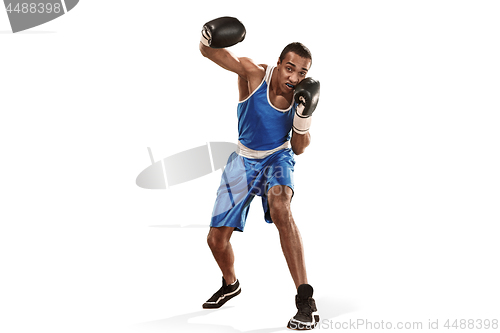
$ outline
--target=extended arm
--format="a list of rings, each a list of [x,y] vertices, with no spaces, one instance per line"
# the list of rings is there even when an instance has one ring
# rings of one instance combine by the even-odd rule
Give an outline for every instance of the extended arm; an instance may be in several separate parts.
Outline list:
[[[215,49],[204,45],[200,42],[199,46],[201,54],[223,68],[239,75],[246,78],[246,70],[244,65],[241,59],[235,56],[232,52],[225,48]]]
[[[226,48],[244,40],[245,34],[245,29],[242,23],[234,18],[226,17],[222,17],[206,23],[203,28],[199,47],[201,54],[223,68],[239,75],[240,81],[247,82],[245,89],[240,89],[240,99],[244,99],[247,91],[253,91],[260,83],[265,73],[265,69],[248,58],[242,57],[238,57]]]

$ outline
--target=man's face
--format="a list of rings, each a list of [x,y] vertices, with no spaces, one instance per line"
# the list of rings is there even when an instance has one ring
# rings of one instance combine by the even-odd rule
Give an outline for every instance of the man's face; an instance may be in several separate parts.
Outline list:
[[[311,60],[306,58],[301,57],[296,54],[292,52],[288,52],[283,60],[284,61],[278,60],[278,66],[277,66],[279,73],[278,80],[280,85],[280,89],[285,92],[293,92],[295,86],[307,76],[307,73],[311,65]]]

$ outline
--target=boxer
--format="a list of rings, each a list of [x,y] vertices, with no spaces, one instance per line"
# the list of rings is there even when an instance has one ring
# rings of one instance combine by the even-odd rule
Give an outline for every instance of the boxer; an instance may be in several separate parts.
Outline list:
[[[223,17],[207,22],[203,27],[199,47],[202,55],[221,67],[238,75],[239,102],[237,107],[238,125],[238,150],[230,156],[222,177],[213,211],[207,242],[222,273],[222,287],[203,304],[203,308],[218,308],[242,292],[234,268],[234,254],[229,240],[234,230],[243,232],[250,204],[255,196],[261,196],[265,222],[274,223],[278,230],[282,249],[297,292],[295,299],[298,313],[289,320],[287,327],[291,329],[313,329],[319,321],[312,286],[308,284],[301,236],[292,216],[290,205],[294,190],[293,174],[295,162],[294,155],[302,154],[311,141],[309,130],[313,113],[319,100],[320,86],[318,81],[307,77],[312,61],[311,51],[301,43],[291,43],[284,48],[275,66],[257,64],[251,59],[234,55],[228,48],[244,40],[246,32],[244,25],[237,18]]]

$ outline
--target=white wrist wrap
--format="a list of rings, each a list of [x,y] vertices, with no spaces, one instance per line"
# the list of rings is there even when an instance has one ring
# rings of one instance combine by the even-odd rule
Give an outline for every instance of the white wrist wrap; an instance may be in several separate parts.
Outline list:
[[[300,103],[297,107],[294,117],[293,122],[293,130],[299,134],[306,134],[309,130],[311,125],[312,117],[310,116],[306,116],[302,115],[304,109],[304,105]]]

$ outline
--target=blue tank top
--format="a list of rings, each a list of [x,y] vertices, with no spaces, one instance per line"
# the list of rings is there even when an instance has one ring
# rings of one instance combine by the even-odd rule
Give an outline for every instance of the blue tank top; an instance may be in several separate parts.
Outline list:
[[[278,109],[272,105],[269,99],[269,88],[274,67],[268,67],[264,78],[261,84],[248,98],[243,101],[239,102],[237,110],[238,122],[239,141],[245,146],[254,150],[270,150],[280,146],[290,139],[290,134],[292,127],[296,104],[292,102],[291,106],[285,110]]]

